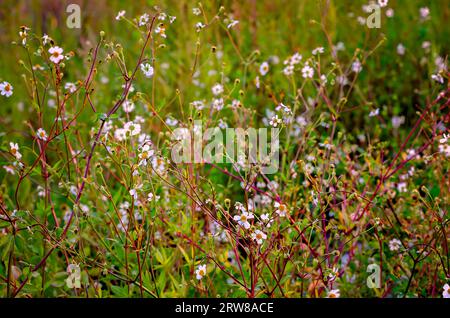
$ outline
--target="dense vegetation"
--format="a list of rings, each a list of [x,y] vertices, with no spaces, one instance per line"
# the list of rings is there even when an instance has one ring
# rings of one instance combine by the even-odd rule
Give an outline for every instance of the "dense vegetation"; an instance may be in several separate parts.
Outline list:
[[[197,2],[183,1],[81,1],[81,28],[68,28],[65,1],[3,1],[0,5],[0,164],[0,295],[9,297],[450,297],[449,223],[450,191],[450,97],[448,85],[449,11],[448,1],[379,1],[380,28],[369,28],[365,21],[373,12],[365,1],[301,0],[293,1]],[[203,128],[279,128],[279,166],[276,173],[264,173],[263,163],[249,164],[243,156],[230,162],[175,163],[171,152],[180,141],[171,134],[178,128],[196,133],[197,122]]]

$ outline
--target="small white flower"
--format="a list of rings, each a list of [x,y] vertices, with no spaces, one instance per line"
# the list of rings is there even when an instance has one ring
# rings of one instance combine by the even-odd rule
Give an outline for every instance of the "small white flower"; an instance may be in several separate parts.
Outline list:
[[[276,201],[274,204],[274,206],[276,209],[275,213],[282,217],[285,217],[287,212],[288,212],[288,209],[286,205]]]
[[[388,0],[378,0],[378,3],[380,7],[384,7],[387,6],[388,2]]]
[[[269,66],[268,62],[263,62],[260,66],[259,71],[262,76],[264,76],[268,73],[269,69]]]
[[[302,74],[303,78],[313,78],[314,74],[314,69],[307,64],[302,68]]]
[[[131,113],[135,108],[135,106],[133,102],[129,100],[125,100],[122,106],[123,109],[125,113]]]
[[[222,93],[223,93],[224,90],[222,85],[218,83],[214,85],[211,90],[212,90],[212,93],[216,96]]]
[[[158,20],[163,21],[165,21],[167,17],[167,14],[163,12],[158,15]]]
[[[200,30],[202,29],[206,26],[201,22],[199,22],[195,24],[196,31],[198,32],[202,31]]]
[[[438,74],[432,74],[431,77],[432,80],[438,83],[443,84],[444,84],[444,77],[443,79],[442,75]]]
[[[369,113],[369,117],[371,117],[378,116],[379,114],[379,108],[378,108],[374,110],[373,110]]]
[[[143,73],[145,77],[150,78],[152,77],[154,73],[154,69],[153,68],[149,63],[145,63],[140,65],[141,70]]]
[[[155,28],[155,33],[160,35],[161,37],[165,38],[167,37],[165,33],[165,29],[166,30],[164,25],[162,24],[161,24]]]
[[[13,93],[13,86],[9,83],[5,81],[1,83],[0,84],[0,94],[3,96],[10,97]]]
[[[407,192],[407,183],[405,182],[401,182],[397,184],[397,190],[400,192]]]
[[[330,290],[328,293],[327,298],[340,298],[340,293],[339,289],[333,289],[335,290]]]
[[[249,220],[254,218],[253,214],[245,211],[241,211],[243,212],[239,215],[235,215],[233,218],[238,224],[246,229],[250,229],[250,225]]]
[[[292,110],[287,106],[282,103],[280,103],[275,109],[276,111],[280,111],[281,110],[286,115],[292,115]]]
[[[450,134],[445,134],[444,132],[443,137],[443,138],[438,141],[442,144],[445,143],[447,143],[448,139],[449,141],[450,135]]]
[[[69,91],[70,93],[74,93],[76,91],[77,87],[74,83],[69,82],[65,84],[65,89]]]
[[[142,15],[141,15],[139,19],[138,25],[141,26],[146,25],[144,24],[148,23],[149,19],[149,15],[146,13]]]
[[[52,46],[48,51],[50,54],[50,61],[54,63],[54,64],[58,64],[60,61],[64,59],[63,50],[63,49],[57,46]]]
[[[385,13],[387,14],[385,15],[389,18],[392,18],[394,15],[394,10],[392,8],[388,8]]]
[[[420,159],[420,155],[418,155],[414,149],[408,149],[407,152],[407,156],[408,160],[410,160],[414,158],[416,159]],[[411,167],[411,169],[414,169],[414,167]]]
[[[134,136],[140,134],[141,130],[141,125],[130,121],[131,122],[127,122],[124,126],[125,133],[129,132],[131,136]]]
[[[240,100],[234,99],[231,104],[231,108],[236,109],[242,107],[242,102],[241,104]]]
[[[438,72],[443,71],[441,72],[446,72],[447,70],[447,66],[446,61],[443,57],[439,56],[437,56],[434,62],[435,62],[436,67]]]
[[[293,54],[290,59],[290,64],[294,64],[293,65],[300,63],[302,59],[302,55],[297,52]]]
[[[303,171],[307,174],[311,175],[314,171],[315,170],[314,166],[310,163],[309,162],[305,164],[303,168]]]
[[[443,293],[442,291],[443,298],[450,298],[450,286],[449,284],[445,284],[443,287]]]
[[[450,157],[450,145],[445,144],[441,144],[437,147],[439,148],[439,152],[444,154],[446,157]]]
[[[419,11],[420,13],[421,18],[425,20],[426,19],[429,17],[430,11],[428,7],[421,7]]]
[[[338,83],[343,86],[348,85],[349,83],[348,78],[344,75],[340,75],[336,77],[336,79],[337,83]]]
[[[270,190],[275,191],[279,188],[279,184],[275,181],[270,181],[267,185]]]
[[[255,230],[251,235],[252,239],[256,241],[259,245],[262,245],[265,239],[267,239],[267,235],[263,232],[259,230]]]
[[[228,128],[228,124],[222,119],[219,119],[218,126],[219,128],[224,129]]]
[[[170,117],[167,117],[165,121],[168,126],[172,126],[172,127],[177,125],[178,124],[178,120],[174,118]]]
[[[231,22],[227,25],[228,30],[229,29],[237,25],[239,22],[238,20],[233,20],[232,18]]]
[[[400,42],[397,46],[397,54],[402,55],[404,55],[406,50],[405,46],[401,43]]]
[[[201,10],[198,8],[196,7],[192,9],[193,14],[197,16],[201,14]]]
[[[405,117],[403,116],[393,116],[391,120],[392,122],[393,127],[396,129],[400,127],[405,121]]]
[[[45,33],[42,37],[43,45],[45,45],[50,42],[51,38],[46,34]]]
[[[155,171],[159,174],[161,174],[165,173],[165,162],[163,158],[161,157],[153,156],[152,159],[152,166]]]
[[[294,72],[294,65],[290,65],[292,64],[288,65],[283,69],[283,74],[287,76],[289,76],[293,74]]]
[[[9,166],[3,166],[3,167],[6,171],[8,173],[12,175],[15,175],[15,171],[13,166],[7,165]]]
[[[322,47],[319,47],[315,48],[312,52],[313,55],[323,54],[324,52],[324,48]]]
[[[271,126],[276,128],[278,125],[282,123],[282,119],[279,118],[278,115],[273,116],[269,123]]]
[[[141,151],[138,156],[140,160],[139,163],[139,165],[145,165],[147,164],[147,160],[151,158],[154,154],[154,152],[147,143],[141,149]]]
[[[398,251],[401,247],[402,246],[401,241],[395,238],[391,240],[390,239],[389,245],[389,249],[392,251]]]
[[[358,73],[362,71],[362,65],[360,61],[358,60],[360,59],[356,59],[352,64],[352,71],[356,73]]]
[[[195,272],[196,276],[197,281],[198,280],[201,280],[206,274],[206,265],[199,265],[196,270]]]
[[[38,129],[36,134],[38,138],[44,141],[47,141],[48,137],[46,131],[44,129],[40,128]]]
[[[198,110],[202,110],[205,106],[204,102],[200,100],[196,101],[193,101],[191,104],[194,108]]]
[[[158,202],[160,198],[160,196],[158,195],[154,195],[151,191],[148,195],[147,200],[149,202],[153,201]]]
[[[118,20],[119,20],[124,17],[124,16],[126,12],[125,10],[120,10],[122,11],[119,11],[115,19]]]
[[[19,151],[19,147],[17,143],[10,142],[10,153],[18,160],[20,160],[22,156],[20,152]]]
[[[140,191],[142,187],[142,184],[139,184],[135,186],[135,188],[130,189],[129,194],[130,192],[130,194],[134,199],[136,202],[138,199],[138,191]]]
[[[117,139],[119,141],[124,141],[126,138],[126,132],[127,132],[126,130],[122,128],[119,128],[115,130],[114,135],[115,139]]]
[[[81,211],[87,214],[90,211],[88,206],[84,204],[80,204]]]
[[[333,267],[333,268],[329,274],[328,277],[330,281],[334,281],[338,276],[339,278],[339,269],[337,267]]]
[[[22,32],[21,30],[19,33],[19,35],[22,39],[22,45],[25,46],[27,41],[27,28],[24,28]]]
[[[129,194],[132,196],[135,201],[138,199],[138,193],[137,189],[133,188],[129,190]]]
[[[260,87],[260,80],[259,76],[256,76],[255,81],[255,85],[258,90]]]
[[[215,98],[217,99],[213,99],[212,103],[212,107],[216,110],[219,111],[224,107],[224,103],[223,98]]]

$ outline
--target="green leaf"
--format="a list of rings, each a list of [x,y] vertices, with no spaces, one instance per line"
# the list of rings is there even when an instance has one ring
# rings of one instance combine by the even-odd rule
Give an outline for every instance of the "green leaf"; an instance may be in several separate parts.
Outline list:
[[[440,192],[440,187],[437,185],[436,185],[430,190],[430,194],[433,198],[433,199],[439,196]]]
[[[128,293],[127,288],[125,287],[115,286],[111,286],[111,289],[114,295],[120,297],[125,298],[129,296]]]

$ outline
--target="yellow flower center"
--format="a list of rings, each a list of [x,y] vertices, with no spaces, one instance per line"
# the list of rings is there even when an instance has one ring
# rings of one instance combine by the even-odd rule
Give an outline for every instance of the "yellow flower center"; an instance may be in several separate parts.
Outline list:
[[[59,52],[55,51],[52,55],[54,55],[52,56],[56,58],[59,57],[60,53],[59,55]]]
[[[4,88],[5,90],[6,91],[10,91],[11,89],[11,87],[8,83],[7,86],[6,84]]]

